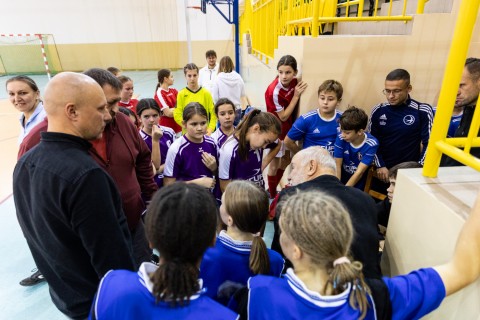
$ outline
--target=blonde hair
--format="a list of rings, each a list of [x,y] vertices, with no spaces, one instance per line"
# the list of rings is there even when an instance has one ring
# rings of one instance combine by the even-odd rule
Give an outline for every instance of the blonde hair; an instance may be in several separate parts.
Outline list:
[[[259,233],[265,224],[269,213],[269,202],[267,192],[252,182],[244,180],[236,180],[229,183],[224,193],[224,203],[227,213],[232,219],[234,224],[240,231],[255,234]],[[262,238],[258,235],[254,235],[250,252],[249,265],[251,271],[255,274],[270,274],[270,261],[266,245]]]
[[[310,257],[312,264],[327,271],[329,279],[325,286],[324,291],[330,284],[333,288],[333,294],[338,294],[342,292],[351,284],[349,302],[352,308],[357,309],[361,312],[360,320],[366,316],[368,305],[367,294],[370,294],[370,290],[364,281],[362,271],[362,264],[356,260],[349,263],[342,263],[334,265],[334,261],[339,258],[348,256],[353,237],[353,229],[350,217],[344,206],[335,198],[318,191],[306,191],[290,196],[282,205],[281,217],[279,222],[283,232],[294,241],[301,250]]]

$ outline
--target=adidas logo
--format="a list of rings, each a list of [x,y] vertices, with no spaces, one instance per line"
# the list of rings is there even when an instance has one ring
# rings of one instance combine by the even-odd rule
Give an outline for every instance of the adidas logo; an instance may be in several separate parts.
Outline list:
[[[313,132],[314,133],[320,133],[320,130],[317,128],[315,128]]]
[[[381,115],[379,119],[382,120],[387,120],[387,118],[385,114],[382,115],[382,117]]]
[[[345,150],[344,154],[349,154],[349,151],[347,150]]]

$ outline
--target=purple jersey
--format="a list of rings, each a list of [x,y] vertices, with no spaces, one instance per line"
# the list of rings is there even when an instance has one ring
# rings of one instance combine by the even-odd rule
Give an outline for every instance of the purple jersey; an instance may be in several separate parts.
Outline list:
[[[230,136],[225,135],[221,129],[220,126],[217,130],[212,133],[210,137],[214,139],[217,145],[217,148],[220,149],[221,147],[225,142],[228,138]]]
[[[251,150],[249,151],[247,160],[241,160],[238,151],[238,139],[233,135],[229,137],[220,150],[219,163],[219,179],[224,180],[246,180],[251,181],[263,188],[265,187],[261,169],[262,167],[263,149]]]
[[[163,135],[159,142],[160,146],[161,162],[161,166],[165,163],[167,155],[168,150],[171,145],[175,139],[175,134],[174,130],[168,127],[163,126],[159,125],[160,129],[163,131]],[[150,150],[152,150],[152,137],[148,134],[142,130],[139,130],[140,135],[147,145]],[[163,186],[163,172],[154,176],[155,181],[159,187]]]
[[[164,169],[164,177],[175,178],[177,179],[175,180],[188,181],[204,177],[213,177],[212,171],[205,166],[202,161],[202,153],[206,152],[216,157],[218,164],[217,148],[214,140],[208,136],[204,136],[203,142],[197,143],[191,142],[185,135],[174,141],[168,151]]]

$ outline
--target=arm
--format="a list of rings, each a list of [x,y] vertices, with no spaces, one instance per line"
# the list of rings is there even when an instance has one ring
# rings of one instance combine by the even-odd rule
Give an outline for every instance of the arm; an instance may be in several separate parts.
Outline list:
[[[298,153],[301,149],[296,143],[296,142],[289,137],[288,138],[288,134],[285,138],[284,142],[286,147],[294,153],[292,154],[294,154]]]
[[[232,180],[221,180],[220,178],[219,182],[220,184],[220,188],[223,194],[224,191],[225,193],[226,188],[228,185]]]
[[[181,126],[182,126],[183,129],[183,112],[185,105],[184,100],[182,96],[182,91],[180,91],[177,96],[177,104],[173,112],[173,117],[176,123]]]
[[[215,113],[213,100],[211,95],[208,91],[204,94],[206,95],[206,99],[205,103],[207,111],[209,114],[210,119],[209,122],[207,129],[207,135],[209,135],[215,131],[217,123],[217,118]]]
[[[127,141],[136,139],[137,140],[135,144],[138,149],[138,153],[135,160],[135,167],[136,177],[138,182],[141,189],[142,195],[145,201],[149,201],[153,195],[158,189],[158,187],[154,180],[154,174],[152,170],[152,161],[151,152],[145,142],[140,136],[133,125],[134,124],[128,123],[133,129],[135,133],[133,137],[126,137]]]
[[[263,171],[270,163],[275,157],[278,153],[281,147],[281,143],[284,143],[280,141],[279,142],[275,148],[270,150],[270,151],[262,160],[262,165],[261,170],[263,173]]]
[[[161,110],[164,116],[171,118],[175,117],[174,116],[174,110],[176,109],[169,108],[165,108]]]
[[[169,105],[162,94],[162,90],[159,88],[156,92],[154,98],[160,107],[160,108],[162,112],[163,116],[166,116],[170,118],[173,118],[174,104],[171,109]]]
[[[160,146],[159,141],[163,135],[163,133],[161,129],[156,125],[154,125],[152,129],[152,145],[151,156],[151,160],[156,170],[160,169],[161,159]]]
[[[296,85],[294,95],[288,106],[277,113],[278,116],[282,122],[286,121],[290,117],[294,110],[296,106],[301,95],[307,87],[307,83],[301,81]]]
[[[348,181],[347,180],[346,186],[352,186],[352,187],[356,185],[358,181],[362,178],[364,173],[368,170],[369,166],[363,163],[360,163],[357,169],[353,175],[352,175]],[[338,166],[337,168],[337,173],[338,171]]]
[[[164,186],[167,186],[173,184],[175,181],[176,183],[176,178],[172,177],[165,177],[164,176],[163,181]]]
[[[458,238],[454,254],[452,260],[446,264],[434,268],[439,274],[445,286],[447,296],[455,293],[476,280],[480,275],[480,197],[477,195],[477,199],[473,207],[469,217],[466,221]]]
[[[421,126],[421,134],[422,150],[420,156],[419,163],[423,165],[425,159],[427,146],[429,140],[432,127],[433,119],[433,110],[430,105],[425,104],[421,104],[419,107],[420,120]]]
[[[335,156],[336,168],[336,175],[339,180],[341,180],[341,170],[343,162],[343,158],[336,158]]]

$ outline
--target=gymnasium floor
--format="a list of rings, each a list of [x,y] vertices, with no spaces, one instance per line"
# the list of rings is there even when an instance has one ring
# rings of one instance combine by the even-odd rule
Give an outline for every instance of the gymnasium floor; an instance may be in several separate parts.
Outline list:
[[[1,218],[0,231],[0,302],[0,319],[26,319],[47,320],[66,319],[66,317],[58,311],[51,301],[48,291],[48,286],[45,282],[33,287],[23,287],[18,284],[20,280],[30,275],[32,270],[35,266],[27,245],[16,219],[12,190],[12,174],[15,164],[18,145],[17,140],[19,130],[18,113],[6,98],[5,83],[9,76],[0,77],[0,148],[1,152],[0,163],[0,214]],[[152,97],[157,82],[156,71],[127,71],[122,74],[131,77],[134,82],[135,92],[141,98]],[[263,95],[263,90],[268,84],[259,86],[246,82],[247,91],[250,97],[255,96],[254,101],[261,99]],[[174,72],[175,82],[174,87],[178,89],[185,87],[185,81],[182,69]],[[47,75],[32,75],[42,93],[48,81]],[[273,233],[273,226],[269,222],[265,233],[266,243],[270,244]]]

